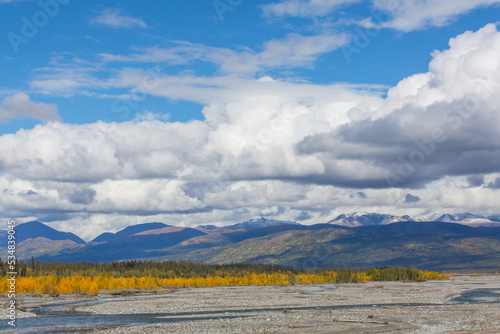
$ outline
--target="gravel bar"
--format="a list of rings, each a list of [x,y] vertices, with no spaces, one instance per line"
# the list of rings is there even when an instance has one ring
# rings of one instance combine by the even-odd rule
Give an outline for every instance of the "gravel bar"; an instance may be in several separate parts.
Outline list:
[[[495,298],[474,304],[451,304],[451,300],[466,291],[478,289],[500,289],[500,275],[467,276],[469,275],[451,276],[449,281],[434,281],[409,283],[397,282],[370,282],[359,284],[346,284],[335,286],[327,284],[316,284],[285,286],[244,286],[180,289],[175,292],[144,293],[132,296],[114,297],[101,293],[95,303],[72,305],[78,311],[102,315],[159,314],[160,318],[173,321],[147,325],[132,325],[105,329],[94,327],[92,333],[237,333],[445,333],[500,333],[500,303],[495,302]],[[23,299],[26,305],[71,301],[71,295],[60,299]],[[29,316],[34,316],[29,312],[20,312]],[[16,331],[5,331],[5,333],[16,333]],[[22,321],[22,316],[18,316],[18,321]]]

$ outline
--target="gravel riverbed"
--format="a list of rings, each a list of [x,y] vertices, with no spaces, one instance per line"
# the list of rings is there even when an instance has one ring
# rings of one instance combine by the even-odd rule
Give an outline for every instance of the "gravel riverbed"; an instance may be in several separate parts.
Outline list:
[[[479,289],[500,289],[500,275],[486,275],[475,277],[454,275],[449,281],[434,281],[413,283],[393,282],[374,282],[338,285],[319,284],[284,286],[246,286],[180,289],[175,292],[146,293],[130,296],[112,297],[101,293],[95,303],[70,305],[74,310],[95,315],[131,315],[156,314],[161,321],[151,324],[135,324],[133,320],[125,326],[109,328],[94,326],[75,328],[75,333],[92,327],[94,333],[310,333],[500,333],[500,303],[495,301],[498,295],[486,298],[484,302],[471,304],[453,304],[449,302],[464,292]],[[76,301],[75,297],[67,296],[55,300],[47,297],[33,298],[26,297],[22,300],[26,307],[48,303]],[[18,312],[18,322],[35,314],[28,312]],[[17,331],[5,331],[5,333],[14,333]]]

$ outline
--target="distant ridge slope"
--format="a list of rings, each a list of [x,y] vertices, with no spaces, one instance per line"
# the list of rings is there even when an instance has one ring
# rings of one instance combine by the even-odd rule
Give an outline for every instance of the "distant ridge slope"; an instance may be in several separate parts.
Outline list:
[[[460,236],[472,238],[472,237],[491,236],[500,236],[500,229],[497,227],[472,227],[465,225],[453,223],[437,222],[402,222],[384,225],[359,227],[357,230],[361,230],[368,231],[372,230],[377,231],[387,232],[395,234],[407,235],[416,234],[422,236],[426,235],[447,236]]]
[[[79,261],[96,262],[107,262],[134,259],[141,259],[153,257],[170,253],[167,249],[192,238],[206,234],[204,232],[191,228],[183,228],[171,227],[172,231],[168,233],[152,234],[148,234],[138,233],[122,237],[116,238],[112,240],[98,243],[92,242],[86,244],[83,248],[73,251],[62,252],[59,254],[48,257],[40,256],[41,259],[49,260],[77,262]]]
[[[133,225],[127,227],[115,233],[103,233],[91,241],[94,242],[105,242],[110,241],[121,238],[127,237],[135,234],[140,233],[145,231],[158,229],[171,226],[163,223],[155,222],[151,222],[153,223],[148,223]]]
[[[62,240],[70,240],[78,244],[85,244],[86,242],[79,237],[72,233],[68,232],[61,232],[54,229],[38,221],[32,221],[22,224],[18,225],[16,228],[16,241],[19,243],[28,239],[44,238],[55,241]]]

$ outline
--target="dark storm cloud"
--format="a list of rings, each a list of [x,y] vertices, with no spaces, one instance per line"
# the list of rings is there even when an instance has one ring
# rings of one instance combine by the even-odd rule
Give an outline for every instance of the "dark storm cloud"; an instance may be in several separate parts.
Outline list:
[[[416,203],[421,201],[421,198],[417,196],[413,195],[409,193],[407,193],[405,199],[405,203],[409,204],[410,203]]]
[[[380,119],[375,120],[367,119],[351,122],[330,132],[306,137],[296,145],[296,153],[303,155],[311,155],[321,159],[326,168],[323,176],[316,176],[312,182],[331,184],[344,187],[363,188],[380,188],[391,187],[420,188],[445,176],[457,176],[493,173],[500,171],[500,135],[495,124],[500,124],[499,113],[487,103],[480,102],[465,113],[463,109],[467,104],[467,98],[451,103],[438,102],[426,107],[405,106]],[[341,162],[353,166],[352,170],[339,168]],[[477,178],[472,181],[480,182]]]
[[[49,213],[51,214],[42,215],[38,216],[38,220],[42,222],[54,222],[68,220],[72,218],[72,215],[68,213]]]
[[[366,199],[367,197],[367,195],[363,192],[357,192],[357,195],[361,198]]]
[[[96,195],[96,191],[93,189],[87,187],[87,188],[80,189],[72,193],[68,196],[68,198],[72,203],[77,204],[83,204],[87,205],[92,203],[94,200]]]
[[[21,193],[18,195],[25,196],[31,196],[39,194],[35,191],[33,190],[28,190],[28,191]]]
[[[302,221],[307,220],[312,218],[311,214],[310,213],[306,211],[302,211],[300,214],[295,217],[294,221]]]
[[[483,185],[484,181],[484,175],[470,175],[466,178],[468,182],[471,187],[477,187]]]
[[[493,181],[488,183],[487,187],[489,188],[496,189],[500,189],[500,177],[498,177]]]

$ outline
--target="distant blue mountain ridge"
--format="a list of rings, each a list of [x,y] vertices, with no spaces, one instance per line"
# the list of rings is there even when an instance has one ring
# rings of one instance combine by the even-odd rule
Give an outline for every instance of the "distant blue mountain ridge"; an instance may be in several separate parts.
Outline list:
[[[435,215],[418,218],[414,218],[407,215],[399,216],[389,214],[367,213],[363,212],[361,213],[341,214],[334,219],[327,222],[327,224],[339,225],[349,227],[374,226],[391,224],[399,222],[445,222],[454,223],[459,222],[465,225],[474,227],[485,226],[500,226],[500,214],[496,215],[484,216],[466,212],[466,213]],[[18,240],[16,241],[21,242],[27,239],[41,237],[53,240],[71,240],[78,244],[85,244],[85,241],[73,233],[58,231],[38,221],[32,221],[16,226]],[[92,242],[106,242],[130,236],[139,233],[171,226],[160,222],[153,222],[129,226],[115,233],[105,232],[93,239]],[[287,225],[302,225],[294,221],[270,219],[261,217],[240,223],[224,226],[222,228],[237,229],[251,229]],[[196,228],[203,230],[215,230],[221,227],[213,225],[201,225]],[[6,234],[6,231],[1,230],[0,236]]]
[[[178,227],[156,222],[129,226],[115,233],[104,233],[87,243],[73,233],[61,232],[37,221],[18,225],[16,229],[16,254],[19,259],[29,259],[33,256],[41,261],[47,260],[69,262],[105,262],[129,260],[185,260],[210,263],[269,263],[287,266],[302,266],[314,257],[317,266],[331,267],[348,266],[352,267],[398,265],[413,265],[437,269],[499,268],[500,264],[500,222],[494,220],[495,216],[486,217],[472,214],[438,215],[416,219],[406,216],[385,215],[374,213],[355,213],[340,215],[326,224],[303,225],[293,221],[260,218],[227,226],[203,225],[196,228]],[[0,258],[6,258],[7,251],[5,239],[4,244],[0,249]]]
[[[54,229],[40,222],[36,221],[32,221],[16,226],[16,242],[19,243],[28,239],[32,239],[41,237],[46,238],[52,240],[69,240],[73,241],[78,244],[85,244],[84,240],[72,233],[66,232],[61,232]]]
[[[133,235],[142,232],[150,230],[157,229],[170,226],[163,223],[155,222],[151,222],[153,223],[148,223],[128,226],[124,229],[114,233],[105,232],[91,241],[96,242],[103,242],[110,241],[121,238]]]

